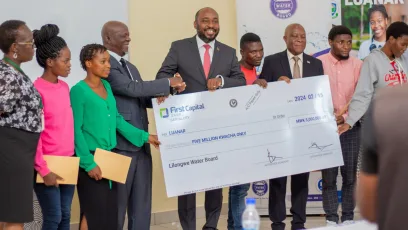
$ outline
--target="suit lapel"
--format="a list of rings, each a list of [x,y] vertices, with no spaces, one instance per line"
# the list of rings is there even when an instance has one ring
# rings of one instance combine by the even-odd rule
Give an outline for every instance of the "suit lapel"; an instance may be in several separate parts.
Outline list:
[[[196,37],[195,36],[190,39],[190,47],[192,54],[192,58],[194,58],[196,63],[197,63],[196,65],[198,68],[201,75],[200,79],[204,80],[206,79],[203,67],[200,55],[198,48],[198,43],[197,45]]]
[[[281,56],[280,60],[281,62],[282,67],[287,76],[291,79],[293,78],[292,75],[290,65],[288,58],[287,52],[286,50],[280,54]]]
[[[302,77],[309,77],[313,75],[309,72],[310,68],[309,68],[310,66],[310,62],[311,64],[310,58],[305,54],[303,54],[303,70]]]
[[[212,59],[208,78],[214,78],[213,73],[216,68],[217,63],[219,62],[220,56],[221,55],[219,45],[217,41],[215,41],[214,46],[214,50]]]
[[[126,71],[123,67],[121,63],[115,58],[111,57],[111,66],[113,66],[112,63],[113,65],[112,61],[113,62],[118,66],[118,70],[124,75],[126,76],[128,75]],[[130,78],[129,76],[128,78]]]

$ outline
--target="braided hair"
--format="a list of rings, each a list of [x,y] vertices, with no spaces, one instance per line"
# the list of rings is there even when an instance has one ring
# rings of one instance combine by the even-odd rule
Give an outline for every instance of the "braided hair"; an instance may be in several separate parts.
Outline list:
[[[34,30],[33,33],[35,45],[37,47],[36,54],[36,59],[38,63],[41,67],[46,68],[46,63],[47,59],[54,59],[59,56],[60,52],[63,48],[68,47],[64,39],[58,36],[59,32],[58,26],[53,24],[48,24],[43,26],[42,26],[40,30]]]
[[[105,46],[98,44],[88,44],[81,49],[80,54],[80,60],[82,68],[86,71],[86,61],[88,61],[92,60],[97,53],[103,53],[108,50],[107,49]]]

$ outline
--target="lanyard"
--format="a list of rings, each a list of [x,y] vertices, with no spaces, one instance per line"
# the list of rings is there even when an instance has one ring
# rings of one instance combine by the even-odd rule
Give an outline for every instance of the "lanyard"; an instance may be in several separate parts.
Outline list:
[[[9,58],[7,57],[5,57],[2,59],[13,67],[18,71],[23,74],[23,75],[27,77],[27,76],[24,72],[20,67],[19,65],[14,62]]]

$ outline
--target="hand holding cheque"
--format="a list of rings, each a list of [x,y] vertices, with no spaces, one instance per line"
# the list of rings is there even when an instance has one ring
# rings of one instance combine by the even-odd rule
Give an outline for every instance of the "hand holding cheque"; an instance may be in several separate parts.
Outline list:
[[[159,105],[153,101],[155,117],[158,135],[161,142],[161,155],[168,197],[198,192],[261,180],[274,178],[343,165],[343,161],[338,133],[334,115],[328,76],[320,76],[310,78],[292,80],[290,85],[284,82],[269,83],[267,88],[263,89],[257,85],[225,89],[210,93],[204,92],[176,96],[168,98],[165,102]]]

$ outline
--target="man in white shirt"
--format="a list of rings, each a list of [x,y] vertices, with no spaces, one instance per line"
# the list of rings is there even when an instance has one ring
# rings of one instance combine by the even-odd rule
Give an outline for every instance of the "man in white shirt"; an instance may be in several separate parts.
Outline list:
[[[200,10],[196,13],[194,24],[197,34],[193,37],[173,42],[169,52],[155,78],[160,79],[173,77],[174,73],[179,73],[186,83],[186,87],[182,94],[189,93],[200,92],[208,90],[212,91],[223,88],[242,86],[246,85],[246,81],[239,64],[236,55],[236,50],[216,40],[220,28],[218,14],[214,9],[206,7]],[[202,229],[216,229],[220,214],[222,205],[222,189],[211,190],[206,192],[205,197],[206,222]],[[180,221],[184,230],[196,230],[196,198],[195,194],[180,196],[178,199],[178,209]]]
[[[170,94],[170,88],[177,88],[180,92],[183,89],[182,78],[178,77],[174,77],[167,79],[148,81],[143,80],[136,66],[125,59],[131,39],[128,28],[124,23],[116,21],[110,21],[104,24],[101,32],[103,43],[110,54],[110,62],[111,66],[110,73],[107,79],[109,82],[115,97],[118,111],[124,118],[127,122],[140,129],[148,131],[148,123],[147,108],[152,108],[151,98],[166,96]],[[147,230],[150,228],[152,189],[152,160],[151,156],[150,145],[146,145],[140,148],[135,146],[131,143],[118,132],[117,139],[117,144],[113,152],[132,158],[131,164],[128,173],[126,184],[117,184],[118,202],[118,229],[123,229],[126,213],[128,217],[128,224],[127,229],[132,230]]]
[[[268,82],[283,81],[290,82],[290,79],[297,79],[307,77],[319,76],[324,74],[323,69],[322,62],[315,58],[304,53],[306,45],[306,33],[302,25],[296,24],[291,24],[286,28],[284,37],[283,37],[287,46],[287,50],[273,55],[267,56],[264,61],[263,69],[259,79],[257,81],[265,80]],[[309,173],[304,173],[291,176],[291,196],[292,206],[290,210],[293,215],[292,230],[304,229],[304,225],[306,221],[306,206],[308,195],[308,183]],[[285,202],[286,196],[286,187],[287,177],[271,179],[269,183],[270,187],[269,192],[269,216],[272,222],[272,230],[284,230],[285,228],[286,208]]]

